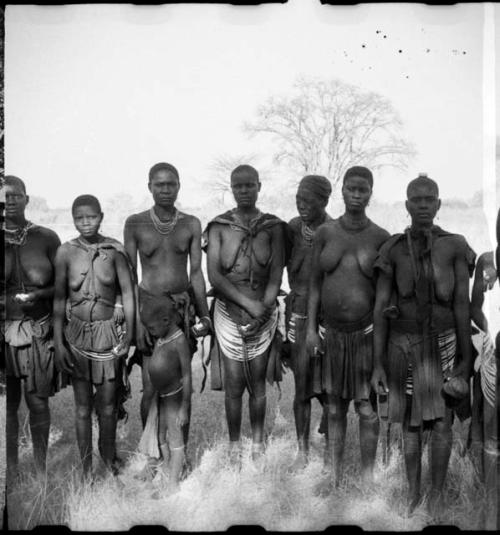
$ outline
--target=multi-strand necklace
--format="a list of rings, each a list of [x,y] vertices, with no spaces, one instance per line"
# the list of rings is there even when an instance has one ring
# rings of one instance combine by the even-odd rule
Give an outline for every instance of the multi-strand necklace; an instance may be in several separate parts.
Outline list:
[[[313,239],[315,234],[315,230],[313,229],[303,221],[301,221],[301,234],[304,241],[307,247],[312,247],[313,243]],[[325,214],[320,222],[318,226],[327,221],[331,219],[329,215]]]
[[[301,234],[304,241],[307,246],[310,247],[312,246],[314,237],[315,231],[304,222],[302,220],[301,225]]]
[[[27,221],[25,225],[14,229],[4,228],[5,234],[5,242],[10,245],[23,246],[26,242],[27,237],[29,230],[36,226],[31,222]]]
[[[179,217],[179,211],[174,207],[174,213],[173,217],[165,221],[164,221],[159,218],[154,210],[154,207],[151,207],[150,211],[150,216],[152,221],[155,228],[159,233],[163,235],[167,235],[171,233],[174,229],[178,221]]]

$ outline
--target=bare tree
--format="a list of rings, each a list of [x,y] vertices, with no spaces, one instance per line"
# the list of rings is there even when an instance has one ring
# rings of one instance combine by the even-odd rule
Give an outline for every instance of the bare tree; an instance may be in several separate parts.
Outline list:
[[[412,146],[403,137],[401,119],[389,100],[375,93],[365,91],[336,79],[325,80],[300,77],[294,85],[291,96],[274,96],[258,108],[256,122],[244,123],[244,129],[251,135],[264,134],[269,136],[273,143],[275,164],[285,164],[296,173],[317,173],[327,175],[335,185],[339,181],[346,169],[353,165],[364,165],[374,169],[389,165],[405,169],[407,161],[414,153]]]

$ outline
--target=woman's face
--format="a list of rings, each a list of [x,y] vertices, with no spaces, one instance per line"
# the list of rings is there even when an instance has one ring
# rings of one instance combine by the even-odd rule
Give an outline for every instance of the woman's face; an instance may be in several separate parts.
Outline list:
[[[307,187],[299,187],[296,196],[296,204],[297,210],[302,220],[306,223],[310,223],[319,219],[323,214],[326,204],[324,199],[312,192]]]
[[[372,188],[369,182],[366,178],[359,176],[350,176],[345,181],[342,188],[342,193],[345,206],[347,211],[361,211],[365,209],[372,195]]]
[[[412,186],[408,193],[408,198],[406,202],[406,207],[412,221],[412,225],[427,225],[432,224],[435,217],[440,207],[440,200],[437,193],[434,188],[429,185],[423,184]]]
[[[90,238],[97,235],[104,215],[98,211],[96,207],[83,205],[76,207],[73,213],[73,220],[76,228],[83,238]]]

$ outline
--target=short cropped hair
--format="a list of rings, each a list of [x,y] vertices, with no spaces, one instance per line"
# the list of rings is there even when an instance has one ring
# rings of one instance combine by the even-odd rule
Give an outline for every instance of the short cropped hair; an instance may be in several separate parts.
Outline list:
[[[178,171],[172,164],[164,162],[160,162],[152,166],[149,172],[149,183],[151,183],[153,178],[156,173],[162,170],[164,170],[174,175],[177,179],[177,181],[180,181],[179,175]]]
[[[363,178],[367,180],[371,188],[373,188],[373,176],[371,171],[367,168],[363,166],[353,166],[346,171],[344,175],[342,184],[344,185],[347,179],[353,176],[358,176]]]
[[[26,195],[26,187],[24,181],[16,176],[12,175],[8,175],[4,177],[4,182],[7,187],[7,185],[11,186],[18,187],[22,189],[24,194]]]
[[[102,212],[101,206],[98,199],[94,196],[89,194],[85,194],[77,197],[73,202],[71,210],[73,215],[77,208],[81,206],[89,206],[96,209],[99,213],[103,213]]]
[[[233,176],[243,173],[247,173],[253,176],[258,182],[259,180],[259,175],[257,170],[253,167],[247,164],[243,164],[238,166],[232,171],[230,176],[231,180],[235,177]]]
[[[408,184],[406,194],[407,192],[407,198],[409,198],[410,190],[418,186],[426,186],[433,190],[439,198],[439,188],[437,183],[432,179],[426,175],[419,175],[418,177],[410,181]]]

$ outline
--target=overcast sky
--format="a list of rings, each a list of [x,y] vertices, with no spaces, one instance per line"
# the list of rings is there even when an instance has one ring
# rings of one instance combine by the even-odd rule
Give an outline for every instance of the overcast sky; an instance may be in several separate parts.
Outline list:
[[[241,7],[216,5],[118,6],[112,5],[8,6],[6,11],[5,86],[6,112],[6,172],[26,179],[30,193],[48,198],[50,207],[68,206],[76,195],[89,192],[105,198],[120,190],[141,198],[146,194],[147,170],[157,161],[170,161],[181,171],[181,203],[192,206],[204,202],[199,182],[208,176],[210,164],[219,154],[265,153],[270,150],[268,140],[248,140],[241,127],[244,120],[252,120],[257,106],[272,94],[286,94],[298,75],[335,77],[388,97],[403,118],[408,138],[419,152],[406,174],[391,169],[377,173],[375,195],[392,201],[403,199],[407,181],[423,170],[441,184],[441,197],[469,197],[482,186],[482,126],[483,5],[468,4],[442,7],[407,4],[397,5],[320,6],[319,1],[294,0],[285,5]]]

